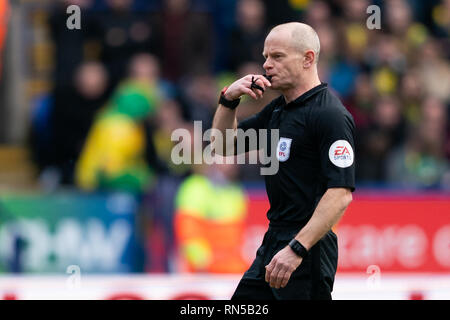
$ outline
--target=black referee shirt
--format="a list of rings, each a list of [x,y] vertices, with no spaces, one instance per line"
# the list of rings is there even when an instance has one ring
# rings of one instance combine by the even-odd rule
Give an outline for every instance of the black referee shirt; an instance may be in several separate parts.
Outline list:
[[[329,91],[326,84],[322,83],[303,94],[295,100],[287,104],[283,96],[276,98],[259,113],[239,123],[238,127],[244,130],[252,128],[256,130],[261,129],[268,129],[267,154],[271,156],[270,129],[279,129],[279,140],[277,146],[276,155],[279,162],[279,171],[273,175],[265,175],[265,181],[270,207],[267,216],[271,223],[292,223],[303,225],[309,220],[322,196],[328,188],[343,187],[355,190],[354,134],[355,126],[353,118],[337,97]]]

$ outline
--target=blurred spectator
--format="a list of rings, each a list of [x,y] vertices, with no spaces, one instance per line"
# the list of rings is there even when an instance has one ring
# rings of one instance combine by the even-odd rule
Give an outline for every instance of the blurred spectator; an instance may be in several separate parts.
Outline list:
[[[438,97],[441,101],[450,102],[450,66],[448,61],[444,60],[442,47],[440,42],[430,39],[422,46],[419,54],[420,58],[418,61],[418,68],[426,94]]]
[[[188,76],[200,72],[210,72],[212,68],[214,49],[213,27],[211,18],[208,14],[193,10],[190,0],[163,0],[163,7],[161,11],[152,16],[155,26],[154,32],[159,36],[156,41],[157,53],[161,60],[163,77],[170,81],[177,82],[184,76]]]
[[[359,73],[363,72],[367,67],[364,62],[363,58],[368,49],[369,41],[369,31],[366,27],[365,20],[367,17],[365,4],[368,1],[343,1],[340,3],[343,16],[336,19],[333,32],[322,26],[317,29],[334,40],[328,40],[325,44],[333,50],[330,53],[325,50],[327,46],[321,50],[321,57],[318,58],[322,61],[322,51],[325,64],[321,67],[320,71],[330,85],[344,100],[350,97],[355,89],[355,83]],[[322,68],[329,69],[326,75]],[[327,37],[323,40],[327,41]]]
[[[345,101],[345,105],[354,118],[355,124],[358,129],[362,129],[366,128],[369,124],[371,113],[374,107],[375,93],[369,74],[365,73],[360,73],[357,77],[355,83],[355,89],[352,95]]]
[[[146,53],[140,53],[135,55],[130,59],[128,71],[129,77],[135,80],[139,81],[141,80],[149,82],[151,86],[155,86],[159,93],[159,94],[168,98],[172,98],[177,95],[176,88],[173,84],[165,79],[161,75],[161,64],[158,58],[154,55]]]
[[[385,6],[384,10],[386,19],[386,24],[389,32],[395,37],[400,39],[406,36],[408,29],[412,23],[412,10],[410,6],[407,1],[403,0],[391,0],[384,2]]]
[[[238,171],[236,165],[216,164],[199,167],[197,172],[188,178],[181,184],[176,197],[175,232],[179,253],[177,262],[179,271],[191,272],[236,273],[245,271],[249,264],[243,259],[241,247],[243,240],[244,224],[247,211],[247,201],[245,193],[241,186],[235,183]]]
[[[183,101],[187,104],[189,112],[189,119],[192,121],[201,121],[202,123],[203,130],[209,129],[212,125],[212,121],[217,105],[219,90],[216,80],[213,74],[207,73],[200,73],[186,79],[182,92],[183,94]]]
[[[173,95],[174,88],[170,83],[160,78],[160,65],[158,60],[155,56],[144,53],[135,55],[131,58],[128,70],[129,80],[147,84],[147,85],[155,90],[155,94],[162,99],[162,101],[169,99]],[[147,162],[152,168],[158,172],[165,172],[170,164],[164,156],[161,158],[160,150],[155,147],[155,132],[165,125],[161,122],[157,115],[162,112],[160,108],[158,108],[154,117],[149,117],[144,120],[144,125],[146,137],[145,157]],[[174,113],[172,119],[176,119]],[[160,102],[163,106],[166,104]]]
[[[76,176],[77,185],[84,190],[113,190],[126,191],[136,194],[141,194],[147,191],[154,183],[155,176],[153,169],[149,167],[145,160],[145,137],[144,122],[147,117],[154,115],[158,104],[158,98],[155,88],[148,82],[131,79],[122,83],[105,108],[97,117],[91,129],[79,161],[77,165]]]
[[[420,4],[416,1],[396,0],[385,2],[385,25],[386,23],[388,33],[396,39],[400,46],[404,54],[414,54],[416,53],[415,49],[427,40],[429,32],[425,25],[423,25],[419,20],[414,21],[414,16],[421,16],[426,9],[427,5]]]
[[[335,59],[338,52],[338,45],[339,41],[338,36],[339,35],[336,30],[332,28],[329,24],[325,23],[320,23],[315,29],[319,37],[320,41],[320,46],[321,52],[319,57],[322,64],[326,60],[331,60]]]
[[[381,98],[377,101],[371,114],[371,120],[367,128],[360,130],[357,136],[358,143],[357,146],[358,149],[357,177],[361,181],[382,181],[386,179],[386,158],[390,151],[403,143],[404,139],[404,122],[401,107],[397,98],[385,96]]]
[[[400,89],[400,95],[403,104],[404,114],[409,124],[416,125],[421,121],[420,114],[420,109],[424,94],[424,85],[420,76],[420,72],[416,68],[411,68],[405,73],[401,80]]]
[[[393,94],[398,91],[399,79],[402,73],[405,72],[407,63],[405,55],[404,55],[397,39],[389,35],[383,35],[376,38],[375,49],[372,54],[369,54],[367,60],[372,72],[372,78],[376,91],[380,94]]]
[[[148,81],[152,86],[159,85],[160,77],[160,68],[159,63],[156,57],[149,54],[142,53],[136,55],[131,59],[128,72],[130,77],[136,80],[141,80]]]
[[[237,2],[236,17],[236,24],[230,33],[227,48],[229,58],[228,69],[234,72],[237,71],[237,67],[244,62],[254,61],[262,65],[264,63],[264,59],[262,55],[265,37],[268,31],[265,19],[265,6],[263,1],[259,0],[240,0]]]
[[[72,184],[74,167],[77,161],[96,112],[103,106],[110,93],[108,76],[103,66],[96,62],[87,62],[82,64],[76,69],[72,87],[68,86],[55,91],[53,95],[42,97],[36,106],[34,112],[32,132],[33,142],[32,140],[34,158],[41,169],[48,168],[57,168],[57,179],[64,184]]]
[[[72,84],[73,77],[78,66],[84,61],[96,57],[88,57],[86,53],[89,42],[96,38],[96,28],[93,23],[94,19],[89,10],[93,3],[93,0],[63,0],[61,1],[56,1],[50,16],[49,21],[50,32],[55,48],[55,56],[54,81],[56,89],[70,87]],[[81,11],[81,30],[71,30],[67,28],[67,20],[68,16],[66,10],[69,5],[76,5],[80,7]]]
[[[332,89],[333,89],[344,99],[349,97],[353,91],[355,86],[355,82],[359,72],[360,72],[359,65],[355,63],[348,60],[341,60],[337,62],[330,68],[328,81]]]
[[[130,61],[130,58],[136,54],[144,52],[149,53],[155,53],[156,39],[155,31],[148,18],[145,12],[140,12],[132,11],[133,0],[107,0],[109,9],[99,16],[96,20],[96,27],[101,46],[101,60],[106,66],[110,74],[112,83],[117,84],[126,74],[126,69]]]
[[[157,157],[166,165],[164,173],[174,176],[185,176],[189,171],[191,166],[180,164],[182,165],[175,165],[171,160],[171,152],[175,143],[171,140],[171,136],[174,130],[181,128],[185,128],[189,125],[183,118],[180,104],[174,99],[166,99],[161,102],[161,106],[158,110],[154,122],[158,124],[154,126],[154,130],[152,135],[152,139]]]
[[[330,18],[331,11],[329,5],[324,1],[319,0],[317,1],[312,1],[308,7],[305,18],[305,22],[314,28],[318,33],[317,29],[321,26],[327,25],[328,27],[328,22]],[[320,41],[322,42],[322,37],[319,36]]]
[[[432,20],[434,23],[437,35],[443,37],[447,37],[447,41],[450,34],[450,0],[444,0],[439,2],[433,7],[432,12]]]
[[[367,16],[366,11],[367,7],[371,4],[369,0],[341,0],[340,3],[342,15],[342,19],[344,19],[348,23],[352,23],[356,22],[365,23]]]
[[[339,34],[336,29],[331,28],[329,24],[325,23],[316,27],[316,31],[319,37],[320,41],[321,50],[319,58],[320,62],[318,65],[318,70],[320,79],[324,82],[329,82],[330,76],[330,71],[332,67],[337,61],[339,57],[339,50],[338,52],[340,40],[338,38]]]
[[[445,143],[448,136],[446,131],[447,121],[447,113],[446,106],[436,98],[428,97],[422,106],[421,121],[417,126],[413,127],[405,145],[394,150],[388,160],[388,181],[400,187],[407,187],[424,188],[449,187],[444,180],[448,178],[450,168],[445,157]]]

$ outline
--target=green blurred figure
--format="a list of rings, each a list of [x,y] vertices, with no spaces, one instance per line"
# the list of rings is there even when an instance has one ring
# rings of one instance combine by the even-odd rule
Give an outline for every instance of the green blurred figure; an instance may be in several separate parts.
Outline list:
[[[76,169],[76,182],[79,187],[87,191],[99,189],[125,191],[135,193],[140,193],[148,189],[155,179],[154,172],[145,161],[145,136],[144,123],[145,119],[155,114],[158,101],[157,92],[152,83],[140,79],[138,80],[129,80],[122,83],[110,101],[98,115],[89,134]]]

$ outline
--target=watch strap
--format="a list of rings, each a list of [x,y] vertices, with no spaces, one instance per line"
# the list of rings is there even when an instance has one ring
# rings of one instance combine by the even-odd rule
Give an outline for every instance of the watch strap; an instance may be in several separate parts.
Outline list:
[[[224,94],[226,91],[228,87],[224,87],[221,92],[220,96],[219,101],[218,103],[229,109],[236,109],[240,102],[240,98],[233,100],[229,100],[225,98]]]
[[[300,257],[304,258],[307,256],[308,252],[308,250],[298,241],[294,238],[289,243],[289,245],[294,252],[295,253]]]

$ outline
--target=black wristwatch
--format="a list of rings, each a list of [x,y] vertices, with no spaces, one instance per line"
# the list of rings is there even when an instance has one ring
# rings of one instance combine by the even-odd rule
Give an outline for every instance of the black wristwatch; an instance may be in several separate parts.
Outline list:
[[[229,109],[236,109],[240,102],[240,98],[233,100],[227,100],[224,95],[228,87],[224,87],[221,92],[220,96],[219,101],[218,103]]]
[[[290,248],[300,257],[304,258],[307,256],[308,252],[308,250],[298,241],[295,238],[291,240],[289,244]]]

